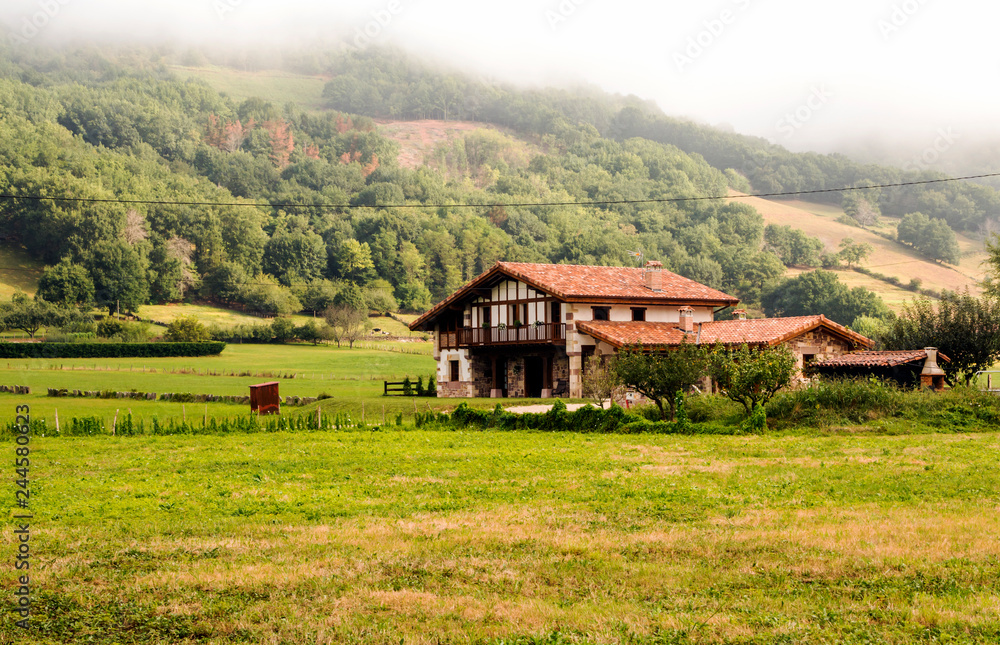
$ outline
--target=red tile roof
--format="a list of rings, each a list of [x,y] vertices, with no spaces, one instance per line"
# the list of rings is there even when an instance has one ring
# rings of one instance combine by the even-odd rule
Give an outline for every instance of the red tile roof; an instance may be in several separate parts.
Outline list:
[[[739,299],[668,271],[662,269],[662,289],[656,292],[646,286],[642,268],[498,262],[492,268],[471,281],[410,324],[410,329],[416,330],[426,325],[448,306],[474,294],[476,288],[506,277],[521,280],[533,288],[568,302],[591,302],[600,304],[620,302],[642,304],[696,304],[704,306],[724,306],[737,304]]]
[[[753,345],[776,345],[819,327],[860,347],[871,347],[873,341],[819,315],[797,317],[706,322],[696,326],[693,332],[687,335],[687,341],[702,344],[712,344],[737,345],[745,343]],[[576,323],[579,330],[616,347],[628,345],[639,345],[647,347],[674,346],[684,342],[685,334],[673,323],[598,321],[582,321]]]
[[[918,361],[922,363],[927,359],[927,351],[922,350],[890,351],[865,351],[848,354],[812,363],[816,367],[893,367]],[[939,352],[938,359],[951,362],[949,358]]]
[[[645,270],[641,268],[499,262],[497,266],[506,274],[533,285],[538,289],[567,300],[602,298],[607,299],[637,299],[645,301],[688,302],[705,302],[729,304],[736,304],[739,299],[669,271],[661,270],[662,286],[661,291],[654,291],[645,285]]]

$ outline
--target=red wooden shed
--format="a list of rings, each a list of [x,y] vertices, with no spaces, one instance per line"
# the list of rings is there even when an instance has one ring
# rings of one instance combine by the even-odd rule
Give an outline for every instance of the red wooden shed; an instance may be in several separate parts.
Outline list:
[[[280,414],[280,405],[279,382],[269,382],[250,386],[250,393],[251,411],[256,412],[260,415]]]

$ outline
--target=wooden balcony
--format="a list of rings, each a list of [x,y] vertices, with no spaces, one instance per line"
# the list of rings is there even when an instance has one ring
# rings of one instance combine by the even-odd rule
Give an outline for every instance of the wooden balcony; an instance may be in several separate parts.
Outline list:
[[[566,343],[566,325],[562,323],[546,323],[537,325],[530,325],[518,327],[499,327],[462,329],[452,332],[441,332],[440,337],[440,349],[455,349],[471,347],[498,346],[533,345],[545,344],[560,345]]]

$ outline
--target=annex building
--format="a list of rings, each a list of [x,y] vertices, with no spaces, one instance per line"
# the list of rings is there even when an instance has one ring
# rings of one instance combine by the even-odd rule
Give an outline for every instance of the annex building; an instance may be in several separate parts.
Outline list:
[[[811,360],[827,360],[858,349],[870,349],[872,341],[820,315],[789,318],[748,319],[738,311],[736,320],[715,321],[716,311],[737,305],[739,299],[663,269],[659,262],[648,262],[645,268],[585,266],[499,262],[410,324],[410,329],[433,332],[439,397],[581,397],[583,367],[588,356],[608,356],[629,345],[653,350],[668,349],[686,341],[709,344],[773,346],[786,343],[798,357],[799,367]]]

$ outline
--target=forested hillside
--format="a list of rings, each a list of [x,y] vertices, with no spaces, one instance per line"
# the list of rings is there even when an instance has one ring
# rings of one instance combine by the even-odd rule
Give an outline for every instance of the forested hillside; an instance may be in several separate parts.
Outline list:
[[[676,271],[755,303],[786,266],[765,242],[765,220],[751,206],[719,200],[664,203],[610,203],[591,206],[515,206],[540,202],[604,202],[723,195],[730,189],[791,190],[906,179],[911,176],[892,169],[854,164],[845,158],[791,154],[763,142],[670,119],[637,99],[562,90],[525,91],[428,69],[397,52],[376,49],[287,59],[286,66],[331,77],[324,94],[329,110],[221,95],[202,81],[173,75],[170,52],[80,49],[60,51],[21,48],[0,53],[0,184],[0,224],[5,234],[49,266],[39,290],[47,299],[120,302],[124,309],[196,297],[263,313],[322,310],[339,294],[362,294],[375,309],[422,310],[498,260],[627,264],[638,249]],[[970,231],[994,217],[1000,200],[992,189],[967,183],[866,194],[856,208],[894,214],[920,213]],[[399,166],[397,144],[379,133],[374,117],[464,119],[503,126],[518,139],[492,130],[472,130],[416,168]]]

